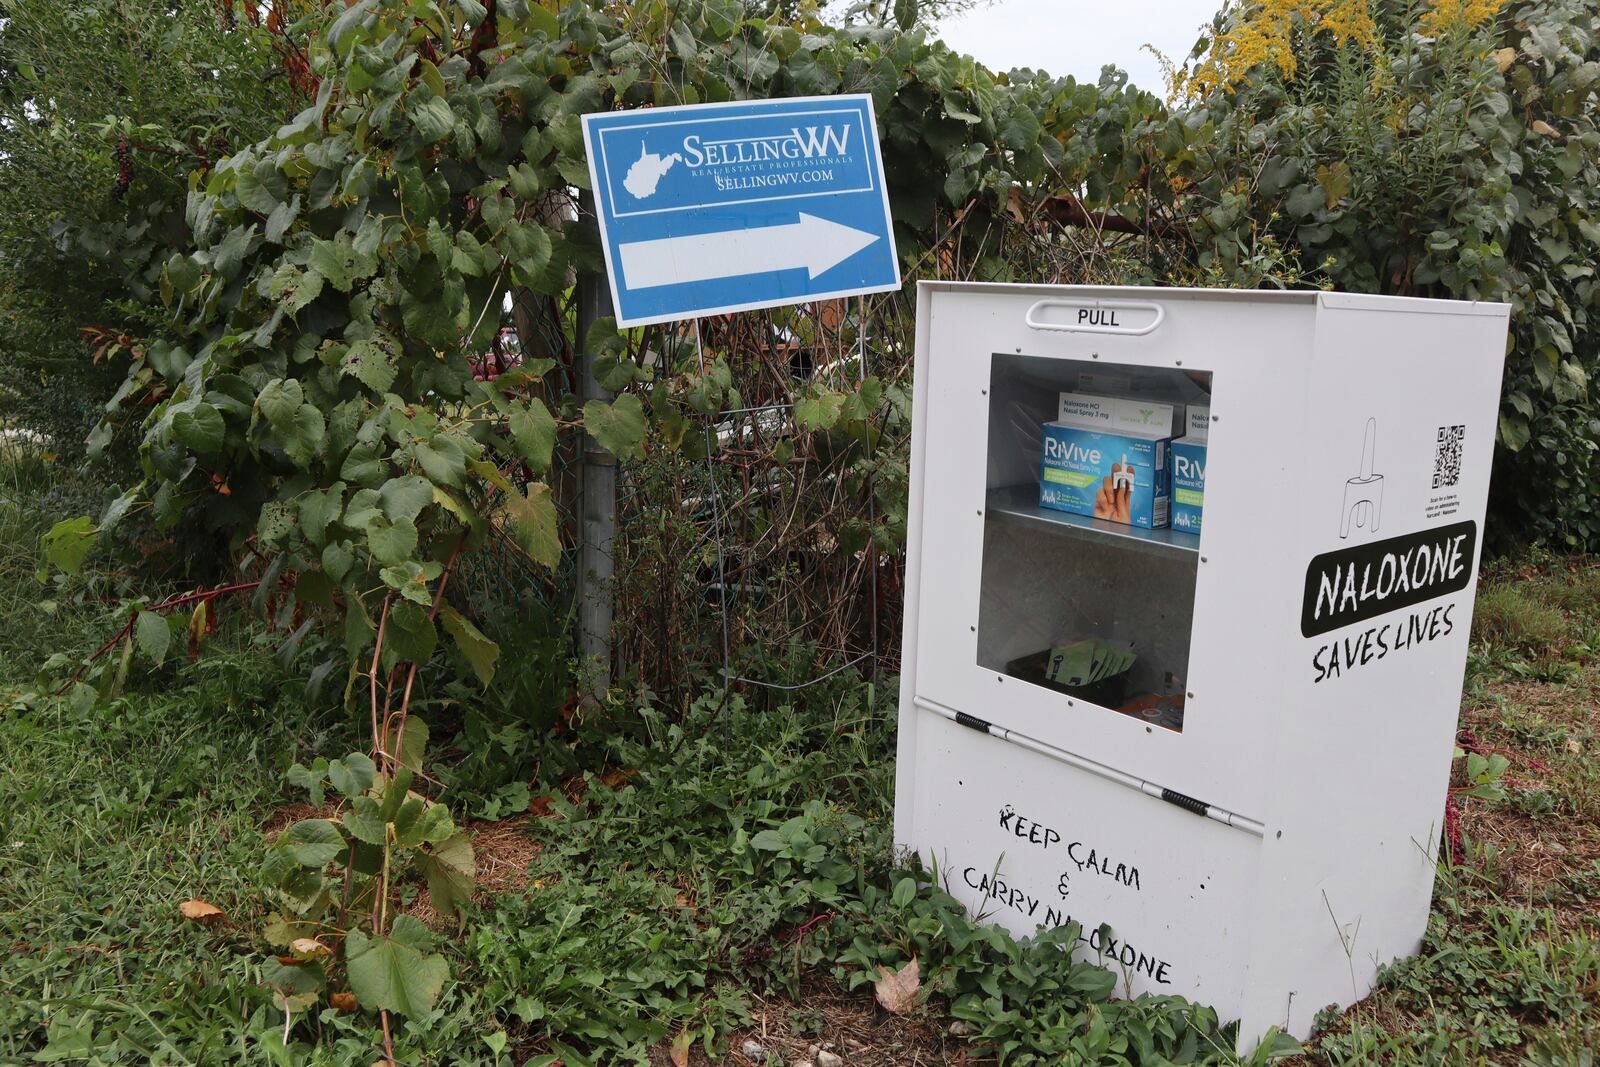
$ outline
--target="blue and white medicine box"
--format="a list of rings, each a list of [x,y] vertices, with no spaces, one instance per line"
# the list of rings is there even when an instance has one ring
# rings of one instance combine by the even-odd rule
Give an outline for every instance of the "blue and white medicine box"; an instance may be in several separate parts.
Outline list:
[[[1209,421],[1209,407],[1189,406],[1185,436],[1172,442],[1172,494],[1171,524],[1173,528],[1198,534],[1201,529]]]
[[[1144,436],[1121,432],[1102,432],[1054,422],[1043,425],[1040,506],[1082,515],[1106,519],[1145,528],[1159,528],[1168,526],[1170,498],[1169,438],[1165,436]],[[1127,493],[1117,495],[1124,486]]]
[[[1059,398],[1059,419],[1043,426],[1040,490],[1040,504],[1044,507],[1146,528],[1163,528],[1169,524],[1170,490],[1170,441],[1184,421],[1184,407],[1145,400],[1064,391]]]

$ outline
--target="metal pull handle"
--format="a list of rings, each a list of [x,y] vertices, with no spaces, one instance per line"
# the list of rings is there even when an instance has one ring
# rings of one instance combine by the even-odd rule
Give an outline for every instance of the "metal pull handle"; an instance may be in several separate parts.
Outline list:
[[[1025,324],[1034,330],[1136,336],[1144,336],[1156,330],[1164,321],[1165,307],[1159,303],[1140,301],[1073,301],[1046,299],[1033,304],[1025,314]],[[1098,321],[1091,323],[1074,322],[1058,323],[1041,321],[1035,316],[1043,309],[1053,307],[1080,310],[1134,310],[1152,312],[1155,318],[1140,327],[1126,327],[1105,324]]]

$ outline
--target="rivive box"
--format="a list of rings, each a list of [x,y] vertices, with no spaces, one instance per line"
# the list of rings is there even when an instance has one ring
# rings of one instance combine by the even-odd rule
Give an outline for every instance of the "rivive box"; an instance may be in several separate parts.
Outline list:
[[[1170,498],[1169,438],[1090,430],[1054,422],[1043,425],[1040,506],[1081,515],[1111,519],[1147,529],[1168,526]],[[1113,491],[1127,488],[1127,517],[1112,513],[1095,514],[1096,500],[1102,488]]]
[[[1172,493],[1171,524],[1173,528],[1198,534],[1201,530],[1209,422],[1209,407],[1195,406],[1188,407],[1187,429],[1184,436],[1171,442],[1172,470]]]
[[[1168,526],[1170,498],[1170,440],[1184,420],[1184,406],[1147,400],[1099,395],[1082,392],[1062,392],[1059,396],[1059,419],[1043,426],[1040,503],[1043,507],[1118,521],[1148,529]],[[1127,509],[1104,509],[1096,516],[1096,503],[1102,488],[1113,494],[1125,489]]]

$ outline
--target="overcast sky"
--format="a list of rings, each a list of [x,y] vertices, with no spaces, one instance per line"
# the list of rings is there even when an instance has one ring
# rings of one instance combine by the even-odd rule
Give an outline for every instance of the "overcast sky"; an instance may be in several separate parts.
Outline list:
[[[1163,95],[1166,88],[1156,59],[1141,47],[1150,43],[1177,62],[1186,55],[1199,36],[1199,30],[1221,6],[1221,0],[1114,0],[1110,3],[1081,0],[998,0],[990,6],[949,21],[939,28],[939,36],[958,51],[972,55],[991,69],[1002,71],[1025,66],[1086,81],[1096,81],[1103,64],[1112,63],[1127,71],[1135,85]]]

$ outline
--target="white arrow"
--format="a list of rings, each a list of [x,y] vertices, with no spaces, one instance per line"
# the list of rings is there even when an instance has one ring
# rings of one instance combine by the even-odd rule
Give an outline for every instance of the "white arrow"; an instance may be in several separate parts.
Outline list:
[[[630,290],[802,268],[806,268],[811,280],[877,241],[881,236],[800,212],[797,223],[743,230],[734,230],[666,238],[619,245],[624,285]]]

